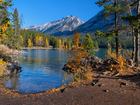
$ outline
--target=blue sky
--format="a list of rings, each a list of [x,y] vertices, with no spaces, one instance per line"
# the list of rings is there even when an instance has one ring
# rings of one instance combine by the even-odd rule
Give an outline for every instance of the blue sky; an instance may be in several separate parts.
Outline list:
[[[23,19],[24,23],[22,27],[27,27],[33,25],[42,25],[46,23],[47,22],[58,20],[68,15],[73,15],[78,17],[85,22],[86,21],[88,20],[98,13],[102,8],[100,8],[94,3],[99,0],[13,0],[13,4],[14,4],[13,8],[17,8],[20,17],[22,13],[23,15]]]

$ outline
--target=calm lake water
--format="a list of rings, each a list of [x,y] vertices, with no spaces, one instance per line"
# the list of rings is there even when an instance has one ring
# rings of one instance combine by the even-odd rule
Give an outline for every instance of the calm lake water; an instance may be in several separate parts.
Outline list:
[[[27,52],[27,54],[19,55],[20,66],[22,67],[22,71],[20,74],[10,77],[3,82],[2,83],[7,87],[18,90],[20,92],[24,92],[29,93],[45,91],[48,89],[55,88],[57,88],[64,84],[62,81],[63,79],[64,81],[64,76],[65,72],[62,69],[64,65],[67,61],[67,55],[68,57],[67,51],[63,50],[23,50]],[[95,55],[99,57],[100,58],[104,58],[107,53],[107,49],[100,49],[98,52],[97,50]],[[67,78],[68,78],[67,82],[71,81],[70,80],[70,75],[68,75]]]

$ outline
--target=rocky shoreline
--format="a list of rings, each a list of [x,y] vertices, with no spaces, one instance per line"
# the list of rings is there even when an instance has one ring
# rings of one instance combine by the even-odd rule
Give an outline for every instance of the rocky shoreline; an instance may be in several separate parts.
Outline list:
[[[85,68],[82,70],[87,69],[90,67],[94,70],[92,71],[96,71],[99,72],[101,74],[110,75],[110,77],[113,71],[111,71],[111,68],[110,70],[112,64],[117,64],[117,63],[113,58],[109,57],[103,59],[99,58],[96,56],[88,56],[84,58],[81,58],[80,61],[80,65],[81,65]],[[128,75],[133,75],[138,73],[139,71],[140,73],[140,69],[136,68],[135,67],[134,65],[136,64],[131,60],[133,59],[127,59],[126,62],[127,62],[127,66],[128,68],[132,68],[137,69],[136,73],[135,71],[129,73]],[[67,65],[69,64],[65,64],[63,68],[61,69],[67,72],[73,73],[73,70]],[[121,73],[117,72],[112,75],[116,76],[121,75],[119,74]]]
[[[23,67],[19,66],[19,64],[20,62],[13,57],[11,56],[16,55],[28,53],[22,50],[11,49],[9,46],[5,45],[1,45],[1,49],[2,47],[1,52],[1,56],[4,56],[3,59],[5,62],[8,62],[7,65],[6,71],[5,69],[4,72],[2,76],[1,77],[5,76],[12,75],[19,73],[23,70],[20,69]]]
[[[9,62],[8,62],[6,70],[4,70],[4,72],[2,76],[0,76],[1,77],[13,75],[19,73],[23,71],[21,69],[23,68],[20,66],[19,65],[20,62],[19,61],[12,58],[13,59]]]
[[[1,45],[1,51],[0,49],[1,54],[14,55],[23,54],[28,52],[22,51],[24,50],[19,50],[13,49],[6,45]]]

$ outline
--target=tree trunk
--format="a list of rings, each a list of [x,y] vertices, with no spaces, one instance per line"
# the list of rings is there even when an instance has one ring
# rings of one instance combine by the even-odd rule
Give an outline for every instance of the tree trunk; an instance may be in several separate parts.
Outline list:
[[[133,45],[132,58],[133,62],[135,60],[135,56],[136,44],[135,46],[136,43],[135,42],[136,38],[134,34],[134,28],[132,26],[132,31],[133,41]]]
[[[139,60],[139,40],[140,36],[139,29],[137,29],[136,38],[136,53],[135,60],[138,66]],[[139,15],[140,13],[140,9],[139,11],[140,7],[140,0],[136,0],[138,1],[137,6],[137,15]],[[139,17],[138,19],[138,25],[140,22]]]
[[[115,11],[115,32],[116,36],[115,34],[116,38],[115,36],[116,48],[116,56],[118,59],[119,55],[119,52],[118,54],[119,48],[118,35],[118,13],[119,12]],[[115,0],[114,5],[115,8],[117,5],[117,0]]]
[[[132,60],[135,61],[135,56],[136,44],[136,40],[135,42],[136,38],[134,32],[134,26],[131,26],[133,39],[133,47],[132,56]],[[130,4],[129,7],[129,14],[132,15],[132,10]],[[131,1],[127,0],[128,5]]]

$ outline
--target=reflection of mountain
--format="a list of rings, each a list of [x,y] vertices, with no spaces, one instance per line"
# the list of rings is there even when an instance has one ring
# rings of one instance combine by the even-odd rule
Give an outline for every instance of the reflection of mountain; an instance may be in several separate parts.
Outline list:
[[[29,51],[29,50],[27,51],[28,53],[24,55],[25,59],[20,60],[21,64],[21,66],[25,67],[31,70],[32,71],[42,71],[46,74],[51,73],[53,76],[53,74],[57,74],[61,76],[63,76],[64,72],[63,73],[62,69],[64,65],[67,61],[66,58],[67,60],[67,52],[63,50],[31,50]]]

